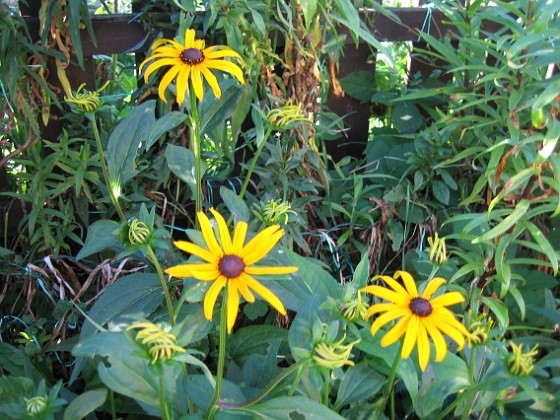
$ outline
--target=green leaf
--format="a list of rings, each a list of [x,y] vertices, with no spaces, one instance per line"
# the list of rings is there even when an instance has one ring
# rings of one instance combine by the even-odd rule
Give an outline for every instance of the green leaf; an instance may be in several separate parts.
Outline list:
[[[395,107],[393,115],[393,122],[394,126],[400,133],[404,133],[406,134],[416,132],[422,125],[424,121],[424,117],[420,113],[415,104],[411,102],[399,102]]]
[[[123,185],[138,173],[135,162],[140,147],[143,143],[147,143],[152,126],[155,121],[154,112],[155,104],[155,100],[151,100],[142,104],[135,108],[114,128],[109,137],[107,145],[107,168],[109,175],[110,188]]]
[[[163,300],[163,294],[158,276],[154,273],[136,273],[122,277],[111,285],[107,287],[88,313],[88,318],[84,323],[80,335],[80,340],[95,334],[97,329],[94,323],[102,326],[111,321],[117,321],[119,317],[135,314],[135,316],[146,317],[162,304]],[[77,358],[74,367],[70,381],[71,383],[76,380],[86,360]]]
[[[237,361],[252,354],[264,354],[272,341],[278,339],[287,340],[288,331],[278,327],[270,325],[252,325],[250,326],[241,328],[228,338],[228,351],[229,355],[233,360]]]
[[[149,150],[154,143],[166,132],[171,129],[176,127],[182,123],[186,121],[186,115],[181,112],[176,111],[172,111],[155,121],[155,123],[152,128],[149,135],[148,139],[144,148],[145,151]]]
[[[373,397],[385,384],[386,378],[377,372],[377,371],[366,364],[362,363],[348,368],[339,386],[335,404],[335,409],[343,406],[347,404]]]
[[[336,298],[341,296],[342,288],[338,282],[314,260],[305,258],[293,252],[286,250],[285,253],[289,261],[286,265],[297,266],[299,270],[291,275],[291,279],[283,280],[270,280],[263,282],[283,303],[286,308],[297,312],[309,297],[314,295],[324,297],[331,296]]]
[[[500,328],[505,328],[508,326],[509,322],[508,308],[502,302],[492,298],[482,296],[481,298],[484,304],[489,307],[496,317],[498,321]]]
[[[250,217],[249,207],[248,209],[246,202],[242,199],[234,192],[226,187],[222,186],[220,189],[220,195],[231,214],[233,216],[236,223],[240,221],[248,222]]]
[[[257,404],[235,410],[249,415],[254,419],[294,419],[317,420],[344,420],[344,418],[320,403],[300,396],[294,397],[282,397],[271,399],[264,403]]]
[[[89,256],[107,249],[114,249],[118,251],[122,250],[124,247],[114,235],[113,233],[119,228],[119,224],[111,220],[102,219],[95,222],[88,227],[88,230],[85,244],[76,256],[77,261],[83,259]]]
[[[473,244],[490,241],[509,230],[513,226],[525,215],[530,206],[530,201],[526,199],[521,199],[514,210],[501,222],[496,226],[489,231],[482,235],[472,240]]]
[[[200,106],[201,123],[200,130],[201,135],[208,133],[214,128],[221,124],[231,116],[237,105],[237,103],[241,96],[242,90],[235,80],[231,79],[227,79],[220,83],[222,94],[219,100],[212,95],[205,95],[205,96]]]
[[[376,93],[375,84],[375,75],[371,72],[363,70],[353,72],[342,78],[339,81],[344,92],[350,96],[362,102],[370,102],[372,97]]]
[[[317,0],[307,0],[300,3],[304,17],[305,26],[307,30],[310,30],[312,24],[316,18],[317,4]]]
[[[195,157],[192,151],[186,148],[178,146],[172,144],[168,144],[165,151],[165,156],[169,169],[180,179],[188,185],[191,192],[191,199],[194,200],[196,193],[195,164]],[[201,171],[203,175],[207,166],[201,161]]]
[[[535,241],[538,244],[541,251],[549,260],[552,266],[555,276],[558,271],[558,261],[557,252],[543,233],[535,224],[529,221],[523,221],[522,224],[528,230]]]
[[[63,420],[78,420],[83,418],[94,411],[105,403],[107,395],[107,389],[97,389],[95,390],[86,391],[70,402],[64,413]]]
[[[432,191],[436,199],[441,203],[447,205],[449,204],[450,195],[450,191],[448,186],[443,182],[435,179],[432,183]]]

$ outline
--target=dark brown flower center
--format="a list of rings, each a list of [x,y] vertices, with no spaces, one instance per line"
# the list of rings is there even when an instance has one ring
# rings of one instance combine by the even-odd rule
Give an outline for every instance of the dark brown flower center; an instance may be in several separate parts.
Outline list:
[[[244,271],[245,265],[242,259],[235,255],[227,255],[222,257],[218,265],[219,270],[221,274],[228,278],[236,278]]]
[[[417,297],[412,299],[409,305],[410,309],[412,313],[418,316],[423,317],[429,316],[432,312],[432,307],[429,301],[421,297]]]
[[[199,64],[203,62],[205,57],[201,50],[200,50],[196,48],[190,48],[183,50],[180,55],[181,60],[186,64],[192,65]]]

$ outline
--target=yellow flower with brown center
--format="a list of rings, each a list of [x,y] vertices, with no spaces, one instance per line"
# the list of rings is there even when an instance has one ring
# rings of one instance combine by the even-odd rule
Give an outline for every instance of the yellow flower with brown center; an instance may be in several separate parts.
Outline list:
[[[180,42],[176,39],[172,40],[164,38],[156,40],[152,46],[153,53],[139,65],[140,74],[147,63],[149,63],[143,76],[146,82],[153,72],[165,66],[171,66],[160,81],[158,95],[166,103],[165,91],[174,79],[176,84],[176,97],[177,103],[181,104],[189,87],[189,79],[194,93],[200,102],[204,96],[203,78],[207,81],[217,99],[221,97],[221,91],[216,76],[212,73],[211,69],[228,73],[234,76],[240,83],[244,84],[244,78],[241,68],[236,64],[223,58],[230,57],[242,61],[242,57],[229,47],[220,45],[212,46],[205,48],[205,40],[196,39],[194,29],[187,29],[184,36],[184,43]]]
[[[401,352],[401,358],[408,358],[416,344],[417,345],[420,368],[424,371],[427,365],[430,355],[430,349],[429,336],[433,340],[436,351],[436,361],[442,361],[446,355],[447,347],[443,334],[449,335],[458,345],[461,350],[465,343],[465,337],[470,334],[447,307],[464,301],[464,297],[458,292],[448,292],[432,298],[437,291],[446,281],[442,278],[435,278],[430,281],[421,295],[419,295],[414,279],[407,271],[396,271],[394,277],[386,276],[375,276],[372,280],[382,279],[389,287],[374,285],[367,286],[361,290],[370,293],[389,302],[374,304],[368,310],[368,315],[383,313],[372,323],[371,332],[374,336],[382,326],[396,319],[401,318],[385,335],[380,342],[383,347],[389,346],[397,341],[404,335],[404,340]],[[399,277],[403,280],[404,287],[396,281]]]
[[[175,277],[193,277],[199,280],[213,282],[206,293],[204,299],[204,314],[207,319],[211,321],[215,303],[222,289],[227,287],[227,326],[228,332],[232,331],[239,309],[240,295],[248,302],[255,302],[254,292],[258,294],[280,313],[285,315],[286,311],[281,301],[268,289],[256,280],[253,276],[289,274],[297,271],[297,267],[288,266],[270,267],[254,265],[268,254],[284,234],[284,230],[278,225],[267,227],[245,244],[248,227],[247,223],[242,221],[237,223],[231,237],[224,217],[214,209],[210,209],[217,224],[220,241],[216,237],[209,219],[202,211],[197,214],[198,219],[207,250],[189,241],[178,241],[174,244],[183,251],[201,258],[206,263],[189,263],[167,268],[166,273]]]

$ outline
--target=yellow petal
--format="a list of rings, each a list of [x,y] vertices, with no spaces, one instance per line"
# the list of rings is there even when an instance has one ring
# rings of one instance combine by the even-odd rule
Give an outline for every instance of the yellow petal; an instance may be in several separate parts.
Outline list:
[[[423,373],[427,365],[430,357],[430,345],[427,333],[425,328],[421,321],[418,325],[417,342],[419,362],[420,367]]]
[[[210,211],[213,215],[217,223],[221,242],[223,250],[225,255],[229,255],[233,254],[233,250],[231,237],[225,220],[222,215],[212,208],[211,207]]]
[[[202,234],[210,252],[214,255],[220,258],[224,256],[223,252],[217,240],[209,219],[203,212],[198,212],[197,216],[198,216],[199,223]]]
[[[191,66],[184,65],[182,69],[177,76],[176,81],[176,91],[177,95],[176,99],[178,104],[182,104],[184,100],[186,93],[188,89],[188,80],[190,73]]]
[[[279,312],[284,315],[286,315],[286,311],[282,303],[273,293],[250,276],[244,273],[242,273],[237,280],[238,281],[246,283],[247,287],[251,289],[259,295]]]
[[[179,265],[170,267],[165,270],[165,273],[174,277],[181,278],[188,277],[192,277],[191,272],[189,268],[190,268],[191,264],[182,264],[184,265]]]
[[[241,255],[246,265],[252,265],[268,254],[284,234],[284,230],[280,229],[278,225],[273,225],[261,231],[244,246],[242,250]]]
[[[227,311],[227,327],[228,333],[232,331],[236,319],[238,314],[239,306],[239,295],[236,281],[228,280]]]
[[[417,339],[419,330],[419,322],[418,317],[413,315],[410,318],[407,326],[402,349],[401,356],[403,358],[408,358],[413,349]]]
[[[213,254],[207,250],[193,243],[186,241],[177,241],[173,243],[176,247],[185,252],[196,256],[210,263],[218,264],[220,257]]]
[[[411,315],[408,315],[404,317],[394,326],[385,334],[381,341],[381,345],[384,347],[388,346],[394,343],[401,338],[404,333],[406,332],[409,321],[410,321]]]
[[[403,317],[410,313],[410,311],[403,308],[396,307],[399,309],[392,310],[383,314],[376,318],[376,320],[372,323],[371,330],[371,335],[375,335],[380,328],[384,325],[400,317]]]
[[[438,306],[433,308],[432,314],[436,316],[441,316],[442,322],[446,322],[446,323],[454,325],[456,329],[468,337],[469,334],[465,327],[456,318],[455,314],[447,308]]]
[[[199,101],[202,101],[204,94],[203,82],[199,68],[199,66],[193,66],[191,70],[191,76],[192,86],[195,94]]]
[[[241,221],[236,224],[234,231],[232,247],[234,255],[242,255],[241,253],[243,248],[248,228],[248,226],[246,222]]]
[[[204,306],[204,314],[207,320],[212,320],[213,310],[216,301],[221,290],[225,285],[227,281],[226,277],[221,276],[217,279],[216,279],[205,294],[203,306]]]
[[[422,297],[427,300],[430,300],[432,296],[442,285],[446,283],[445,279],[441,278],[438,277],[431,280],[426,287],[422,294]]]
[[[195,39],[196,31],[193,29],[189,28],[185,31],[184,42],[184,49],[187,49],[195,47]]]
[[[372,285],[366,287],[361,290],[363,291],[372,294],[382,299],[387,300],[394,303],[404,307],[408,307],[410,300],[407,293],[403,295],[382,286]]]
[[[146,80],[147,81],[152,73],[162,67],[172,65],[172,66],[179,65],[181,64],[179,60],[176,58],[162,58],[155,61],[147,67],[145,72],[144,75],[144,80]],[[146,60],[141,64],[144,64],[148,61]],[[139,68],[139,71],[141,71],[141,68]]]
[[[213,69],[228,73],[234,76],[241,84],[245,84],[243,73],[239,66],[231,62],[224,60],[205,60],[204,65],[209,69]]]
[[[408,296],[408,291],[394,279],[392,277],[388,276],[375,276],[372,280],[372,281],[376,279],[376,278],[380,278],[392,289],[398,294],[404,296]]]
[[[408,293],[411,297],[417,297],[418,295],[418,291],[416,285],[416,284],[413,278],[408,272],[404,271],[396,271],[395,274],[395,278],[401,277],[400,278],[402,279]]]
[[[283,274],[287,274],[295,272],[298,270],[298,267],[292,266],[265,267],[258,266],[246,266],[244,271],[248,274],[255,275],[266,275]]]
[[[391,303],[378,303],[380,304],[375,304],[369,307],[368,309],[368,313],[370,316],[381,312],[391,311],[403,308],[399,306]]]
[[[205,61],[201,64],[197,66],[197,69],[199,69],[201,73],[207,81],[213,92],[215,97],[219,99],[221,96],[221,90],[219,85],[217,79],[211,71],[209,70]]]
[[[432,307],[444,306],[449,306],[457,304],[466,301],[462,294],[458,292],[449,292],[441,295],[429,301]]]
[[[229,47],[225,46],[210,46],[202,51],[205,58],[214,61],[214,59],[228,57],[237,58],[243,62],[243,58],[235,51]],[[225,61],[224,59],[219,61]]]
[[[192,264],[188,267],[192,277],[202,281],[212,281],[218,278],[221,274],[219,270],[217,265],[213,264]]]
[[[252,303],[256,300],[253,294],[249,289],[246,282],[236,280],[238,289],[241,294],[246,301]]]
[[[166,103],[165,92],[169,85],[173,80],[179,71],[181,70],[182,66],[176,65],[168,70],[162,78],[158,87],[158,95],[162,101]]]
[[[439,329],[435,326],[430,317],[426,317],[421,321],[424,325],[429,336],[431,336],[435,346],[436,352],[436,362],[440,362],[445,358],[447,350],[447,345],[444,338]]]
[[[458,344],[459,350],[462,349],[465,343],[465,335],[457,327],[465,328],[455,320],[452,320],[455,322],[450,324],[448,318],[441,319],[433,314],[429,317],[431,317],[433,321],[436,326],[440,331],[448,336]]]

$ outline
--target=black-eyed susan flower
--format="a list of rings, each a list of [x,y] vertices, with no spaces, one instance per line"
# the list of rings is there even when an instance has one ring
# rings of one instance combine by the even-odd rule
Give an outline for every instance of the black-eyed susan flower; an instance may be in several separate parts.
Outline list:
[[[394,320],[401,318],[385,335],[380,342],[383,347],[389,346],[397,341],[404,335],[404,340],[401,352],[401,358],[407,358],[417,344],[420,368],[424,371],[430,357],[430,349],[429,336],[433,340],[436,351],[436,362],[445,359],[447,347],[443,334],[447,335],[455,341],[461,350],[465,343],[465,337],[470,334],[447,307],[464,301],[463,296],[458,292],[448,292],[433,298],[432,297],[445,282],[444,278],[435,278],[430,281],[421,295],[419,295],[414,279],[407,271],[396,271],[394,277],[386,276],[376,276],[371,280],[382,279],[389,287],[371,285],[361,289],[389,302],[374,304],[368,310],[368,316],[383,313],[372,323],[371,332],[374,336],[382,326]],[[399,278],[403,279],[404,287],[395,280]]]
[[[281,301],[274,294],[255,279],[252,275],[273,275],[288,274],[297,271],[297,267],[288,266],[268,267],[254,265],[268,254],[284,234],[284,230],[278,225],[267,227],[245,244],[248,225],[242,221],[237,223],[234,229],[233,237],[231,237],[225,220],[222,215],[213,209],[210,209],[217,223],[220,241],[216,237],[209,219],[202,211],[197,214],[198,219],[207,250],[189,241],[178,241],[174,244],[183,251],[201,258],[206,263],[189,263],[167,268],[166,273],[176,277],[193,277],[199,280],[213,282],[204,296],[204,314],[207,319],[211,321],[215,303],[222,289],[227,286],[227,326],[228,332],[232,331],[239,309],[240,295],[248,302],[255,302],[254,291],[279,312],[285,315],[286,311]]]
[[[244,83],[244,78],[241,68],[236,64],[223,58],[230,57],[242,61],[241,56],[229,47],[220,45],[212,46],[205,48],[205,40],[196,39],[194,29],[186,29],[183,44],[176,39],[172,40],[163,38],[155,41],[152,47],[153,53],[139,65],[140,73],[148,62],[144,76],[146,82],[154,71],[166,66],[171,66],[162,78],[159,84],[159,97],[166,103],[165,91],[175,78],[177,103],[182,103],[189,88],[189,80],[194,93],[200,102],[203,98],[204,92],[203,79],[206,79],[216,98],[220,98],[221,92],[216,76],[212,73],[211,69],[228,73],[234,76],[239,82]]]

